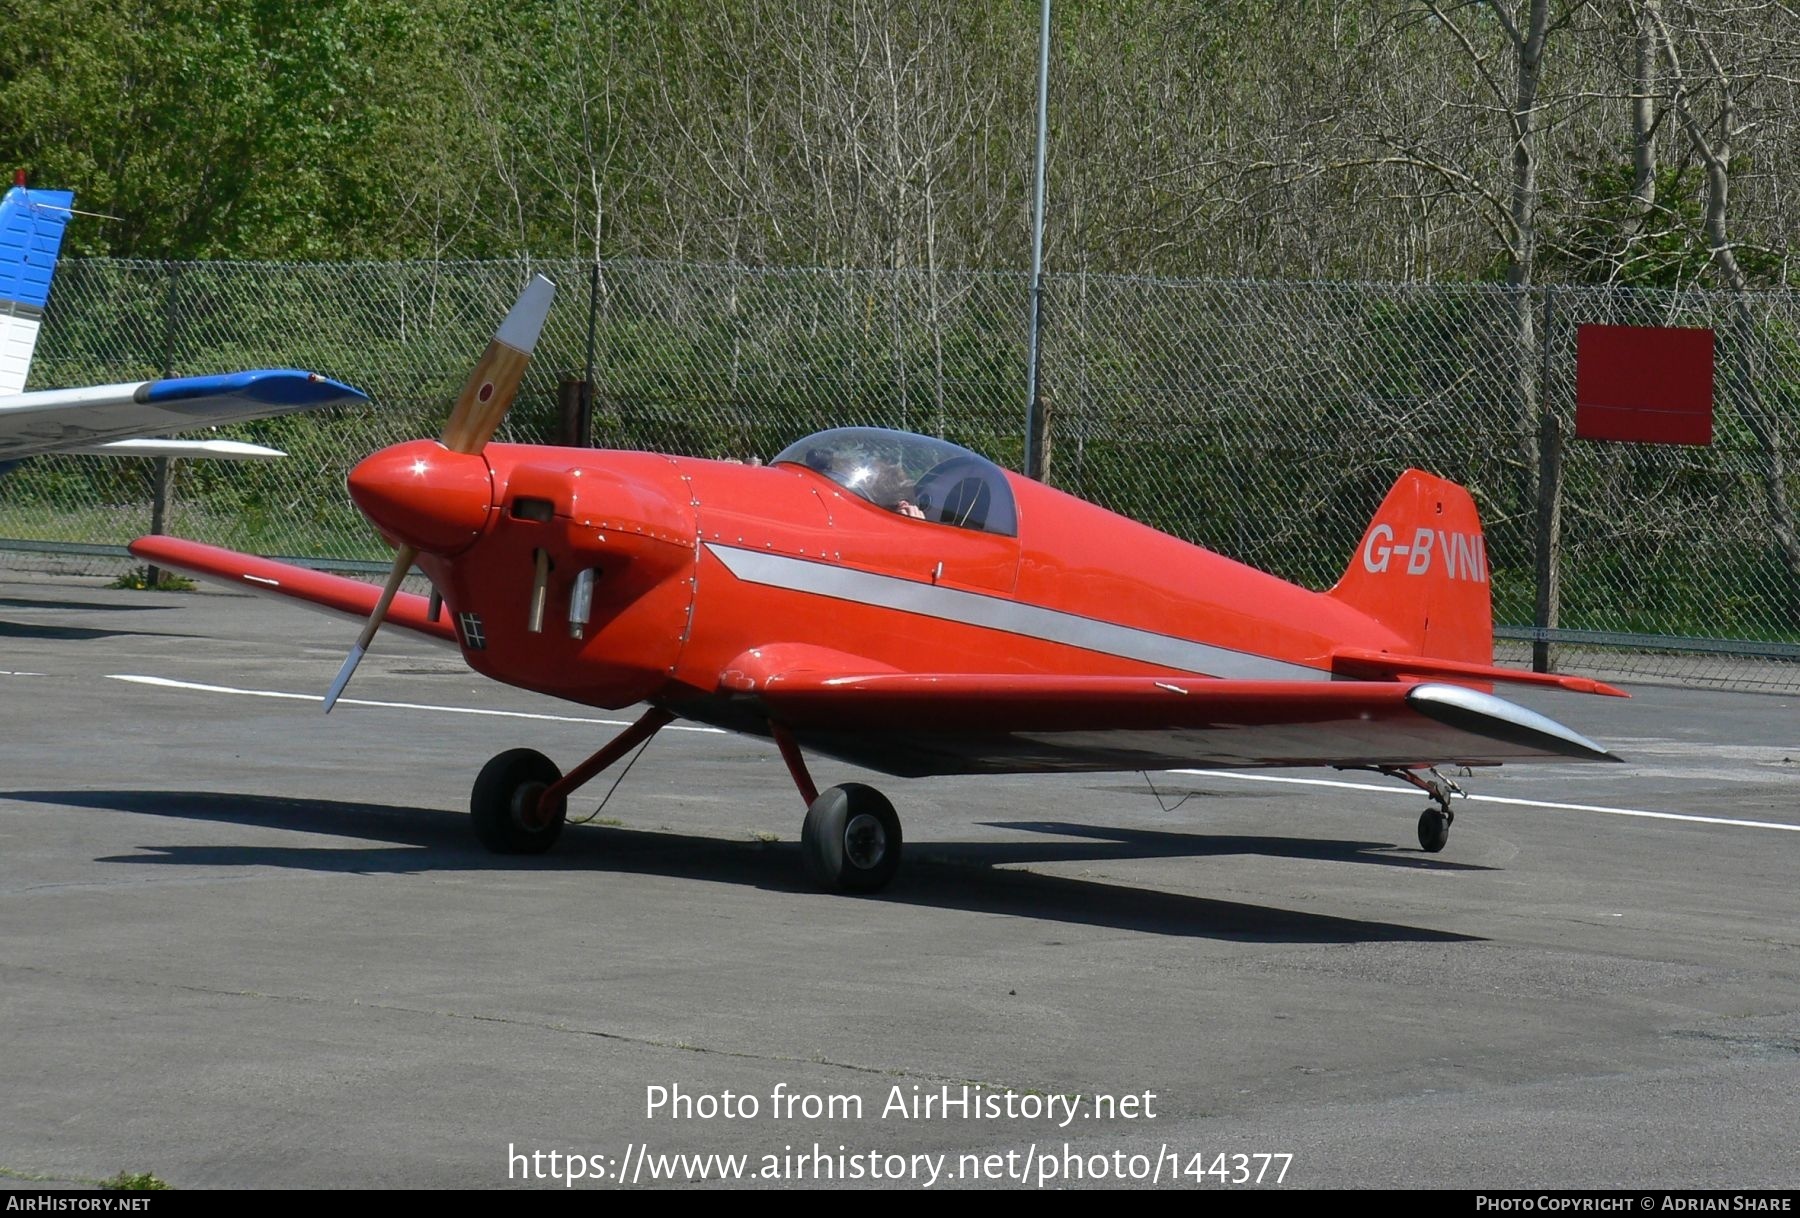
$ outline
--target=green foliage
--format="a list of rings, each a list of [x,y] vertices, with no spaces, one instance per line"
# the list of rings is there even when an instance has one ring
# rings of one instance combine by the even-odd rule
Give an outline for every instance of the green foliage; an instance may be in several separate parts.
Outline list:
[[[928,0],[902,5],[846,5],[826,0],[61,0],[14,6],[0,51],[0,167],[24,166],[40,185],[73,187],[85,215],[68,235],[70,252],[156,258],[656,257],[832,267],[1022,267],[1028,255],[1037,7]],[[1505,224],[1491,210],[1507,196],[1513,136],[1490,86],[1507,78],[1508,41],[1487,5],[1459,5],[1438,18],[1419,8],[1262,0],[1079,1],[1054,9],[1048,255],[1055,268],[1175,274],[1499,278],[1505,259]],[[1558,26],[1545,50],[1538,153],[1539,280],[1662,284],[1690,281],[1706,255],[1696,219],[1704,183],[1660,89],[1658,208],[1642,233],[1630,206],[1618,30],[1602,19]],[[1783,141],[1780,47],[1792,41],[1773,9],[1721,44],[1735,99],[1733,241],[1753,278],[1773,284],[1782,272],[1794,168]]]
[[[148,591],[175,591],[182,592],[193,591],[197,586],[193,580],[177,574],[158,569],[153,580],[150,567],[138,567],[115,579],[108,587],[121,590]]]
[[[1541,281],[1643,287],[1674,288],[1701,281],[1713,264],[1704,229],[1704,167],[1687,160],[1659,166],[1655,175],[1653,207],[1642,208],[1631,198],[1635,172],[1629,160],[1603,160],[1581,169],[1581,207],[1566,199],[1547,200],[1544,244],[1536,270]],[[1753,284],[1782,287],[1782,260],[1770,251],[1742,245],[1736,248],[1739,264]],[[1733,179],[1748,176],[1752,167],[1742,158],[1732,163]]]
[[[439,153],[456,81],[444,68],[444,39],[467,20],[466,7],[435,0],[223,0],[70,0],[55,5],[27,5],[11,17],[0,53],[0,160],[31,170],[35,182],[75,189],[78,206],[109,218],[81,220],[67,236],[71,252],[160,257],[325,257],[394,250],[397,203],[442,177]]]
[[[100,1187],[107,1190],[128,1191],[153,1191],[168,1190],[172,1187],[153,1174],[145,1172],[123,1172],[100,1183]]]

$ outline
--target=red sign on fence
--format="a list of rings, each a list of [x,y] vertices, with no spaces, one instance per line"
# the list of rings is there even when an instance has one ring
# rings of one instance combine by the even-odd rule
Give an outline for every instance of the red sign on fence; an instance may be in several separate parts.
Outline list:
[[[1577,337],[1576,438],[1597,440],[1708,446],[1712,439],[1714,362],[1714,335],[1711,329],[1580,325]]]

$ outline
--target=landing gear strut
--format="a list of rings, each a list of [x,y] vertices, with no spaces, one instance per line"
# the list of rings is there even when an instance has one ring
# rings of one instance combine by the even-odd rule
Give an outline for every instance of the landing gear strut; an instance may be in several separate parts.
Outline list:
[[[771,723],[771,731],[801,795],[808,807],[802,829],[802,855],[809,876],[826,891],[861,894],[876,893],[890,882],[900,866],[903,844],[901,823],[891,803],[877,790],[862,783],[845,783],[819,794],[794,739],[784,727]]]
[[[567,799],[570,794],[675,718],[669,712],[654,708],[567,775],[561,775],[552,760],[531,749],[513,749],[493,757],[479,774],[471,793],[471,814],[477,838],[491,851],[504,854],[543,853],[559,838],[566,816]]]
[[[504,854],[539,854],[553,847],[565,823],[568,796],[672,721],[675,715],[655,707],[565,776],[548,757],[532,749],[514,749],[497,755],[483,768],[471,792],[471,815],[478,839],[491,851]],[[819,793],[796,742],[785,727],[769,725],[807,809],[802,829],[802,854],[808,874],[827,891],[866,894],[881,890],[892,880],[901,862],[903,840],[900,821],[891,803],[878,791],[862,783],[845,783]]]

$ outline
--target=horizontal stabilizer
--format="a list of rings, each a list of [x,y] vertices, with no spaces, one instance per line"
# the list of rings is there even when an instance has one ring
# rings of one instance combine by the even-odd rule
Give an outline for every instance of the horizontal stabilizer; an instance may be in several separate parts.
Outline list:
[[[1387,653],[1355,648],[1339,648],[1332,653],[1332,671],[1339,676],[1367,679],[1432,679],[1473,680],[1547,686],[1572,692],[1629,698],[1628,693],[1613,686],[1590,678],[1558,674],[1543,674],[1496,666]]]

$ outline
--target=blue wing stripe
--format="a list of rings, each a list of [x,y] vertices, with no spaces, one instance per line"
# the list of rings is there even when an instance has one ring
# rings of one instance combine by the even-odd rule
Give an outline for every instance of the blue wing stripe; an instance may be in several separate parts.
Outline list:
[[[145,383],[133,395],[138,402],[149,404],[167,404],[206,398],[231,397],[253,402],[293,407],[304,407],[367,402],[366,394],[347,385],[300,369],[261,369],[225,374],[164,379]]]

